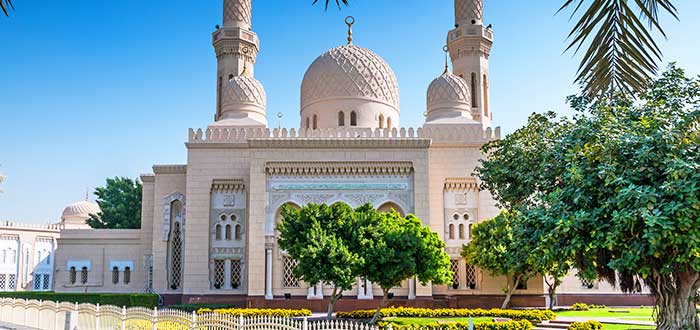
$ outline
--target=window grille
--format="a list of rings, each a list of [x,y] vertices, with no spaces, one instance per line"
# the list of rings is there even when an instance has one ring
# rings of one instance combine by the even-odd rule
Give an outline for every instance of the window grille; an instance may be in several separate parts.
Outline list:
[[[113,267],[112,272],[112,283],[116,285],[117,284],[119,283],[119,271],[118,267]]]
[[[286,288],[300,288],[300,282],[298,278],[293,274],[293,269],[298,265],[298,261],[295,260],[289,257],[283,257],[283,286]]]
[[[466,267],[466,282],[467,286],[471,289],[475,289],[476,288],[477,280],[477,274],[476,267],[472,265],[467,264]]]
[[[81,271],[81,284],[87,284],[88,280],[88,271],[87,267],[83,267]]]
[[[223,260],[215,260],[214,263],[214,287],[217,289],[222,289],[224,285],[225,279],[225,261]]]
[[[239,260],[231,260],[231,273],[230,277],[231,283],[231,288],[235,289],[239,289],[241,286],[241,261]]]
[[[130,283],[131,279],[131,271],[130,267],[125,267],[124,274],[124,280],[123,280],[125,285],[127,285]]]
[[[34,276],[33,289],[36,290],[40,290],[41,286],[41,275],[39,274],[35,274]]]
[[[175,222],[172,237],[171,256],[172,254],[171,265],[171,280],[170,278],[171,289],[175,290],[179,288],[181,281],[182,259],[182,240],[180,226],[180,222]]]
[[[72,285],[76,283],[77,274],[76,273],[76,269],[75,267],[71,267],[69,271],[69,281]]]
[[[50,288],[50,274],[44,274],[43,276],[42,289],[45,290],[49,290]]]
[[[8,287],[7,285],[8,290],[15,290],[16,288],[16,274],[9,274],[8,279]]]
[[[6,290],[6,286],[5,288],[6,282],[6,274],[0,274],[0,291],[2,291]]]
[[[451,259],[450,270],[451,270],[453,274],[452,279],[452,288],[457,290],[460,286],[460,278],[459,265],[460,261],[457,259],[453,259],[452,261]]]
[[[586,279],[582,279],[581,282],[582,288],[587,289],[593,289],[595,288],[595,284],[594,281]]]

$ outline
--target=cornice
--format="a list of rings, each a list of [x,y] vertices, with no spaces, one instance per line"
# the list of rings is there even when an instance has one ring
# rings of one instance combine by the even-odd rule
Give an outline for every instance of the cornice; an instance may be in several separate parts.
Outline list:
[[[414,172],[413,163],[409,161],[332,161],[308,162],[301,161],[297,162],[267,162],[265,168],[265,172],[269,175],[346,175],[350,174],[355,175],[407,175]]]
[[[320,138],[292,138],[288,139],[280,138],[260,138],[248,139],[248,147],[261,149],[268,148],[302,148],[306,149],[317,148],[407,148],[428,148],[431,144],[431,140],[427,138],[399,139],[382,139],[360,138],[330,138],[326,139]]]
[[[245,185],[243,179],[215,179],[212,181],[211,192],[216,192],[227,193],[236,192],[240,192],[245,190]]]
[[[478,183],[475,178],[445,178],[444,189],[446,191],[479,191]]]
[[[141,179],[142,183],[154,183],[155,181],[155,175],[153,174],[141,174],[140,177],[140,181]]]

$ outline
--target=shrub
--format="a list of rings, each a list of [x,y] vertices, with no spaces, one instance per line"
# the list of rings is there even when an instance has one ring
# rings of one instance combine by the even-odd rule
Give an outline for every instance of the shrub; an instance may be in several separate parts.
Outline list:
[[[474,330],[528,330],[533,329],[533,324],[526,320],[519,321],[497,322],[482,322],[474,324]],[[451,323],[439,324],[439,323],[419,325],[392,325],[392,330],[469,330],[469,322],[457,322],[455,323]],[[380,327],[385,330],[387,329],[388,323],[384,324],[380,324]]]
[[[198,311],[201,309],[207,309],[211,310],[220,309],[224,309],[233,308],[232,304],[177,304],[168,306],[168,308],[176,309],[184,311],[189,313]]]
[[[603,324],[597,321],[587,321],[585,322],[577,322],[571,323],[567,329],[570,330],[602,330],[603,328]]]
[[[244,317],[271,316],[283,317],[287,318],[292,317],[304,317],[313,315],[309,309],[265,309],[243,308],[222,308],[218,309],[204,308],[200,308],[197,312],[198,314],[211,313],[215,313],[223,315],[241,315]]]
[[[547,320],[553,320],[556,316],[552,311],[546,310],[514,310],[492,309],[488,310],[484,309],[438,309],[416,308],[394,307],[385,308],[380,311],[380,317],[425,317],[429,318],[440,317],[489,317],[508,318],[516,320],[542,321]],[[357,319],[367,319],[372,317],[375,311],[373,310],[357,310],[350,312],[340,312],[336,313],[336,318]]]
[[[152,308],[157,306],[158,300],[158,296],[154,294],[138,293],[140,294],[121,294],[99,293],[67,293],[45,292],[18,291],[16,292],[0,292],[0,298],[24,299],[62,302],[83,303],[106,305],[112,305],[120,307],[124,306],[129,307],[143,307]]]
[[[573,304],[570,310],[575,311],[587,311],[589,310],[589,306],[587,304],[583,303],[576,303],[574,304]]]

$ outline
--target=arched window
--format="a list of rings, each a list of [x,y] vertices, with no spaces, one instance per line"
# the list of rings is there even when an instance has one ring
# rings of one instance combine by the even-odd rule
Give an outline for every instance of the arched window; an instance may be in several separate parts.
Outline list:
[[[389,117],[387,119],[387,125],[386,125],[388,129],[391,129],[392,127],[392,119],[393,118]]]
[[[241,226],[237,224],[235,227],[235,240],[241,240],[242,236],[242,230]]]
[[[448,228],[449,228],[448,233],[449,231],[448,235],[449,239],[454,239],[455,235],[454,230],[454,225],[452,224],[450,224]]]
[[[472,225],[473,224],[469,224],[468,227],[468,238],[470,238],[471,239]]]
[[[124,270],[124,276],[123,278],[124,284],[128,285],[130,283],[131,279],[131,271],[130,267],[126,266]]]
[[[81,284],[87,284],[88,280],[88,268],[86,267],[82,267],[81,274]]]
[[[220,240],[222,239],[221,232],[221,225],[217,224],[215,228],[215,238],[216,240]]]
[[[306,119],[305,128],[308,129],[310,128],[310,119],[308,116]]]
[[[343,111],[340,111],[338,114],[338,126],[341,127],[345,126],[345,115]]]
[[[476,73],[472,73],[471,76],[471,105],[474,109],[474,107],[478,107],[477,94],[477,77]]]
[[[69,282],[72,286],[73,285],[75,284],[77,279],[76,269],[74,266],[70,268],[69,273]]]
[[[231,240],[231,225],[226,225],[225,230],[225,239],[227,240]]]
[[[119,271],[118,267],[114,266],[112,270],[112,283],[116,285],[117,284],[119,283]]]
[[[318,129],[318,115],[314,114],[313,117],[313,130]]]
[[[184,210],[184,206],[182,200],[175,200],[171,202],[170,215],[170,231],[168,239],[169,240],[168,263],[168,279],[169,289],[176,290],[180,288],[182,280],[182,273],[184,236],[183,232]]]
[[[350,115],[350,126],[357,126],[357,115],[355,111],[352,111]]]
[[[384,128],[384,117],[381,113],[379,116],[379,129]]]
[[[465,237],[464,224],[459,224],[459,237],[460,239],[464,239]]]
[[[487,116],[489,115],[489,110],[488,87],[488,83],[487,76],[488,75],[484,74],[482,84],[483,82],[483,97],[484,115]]]

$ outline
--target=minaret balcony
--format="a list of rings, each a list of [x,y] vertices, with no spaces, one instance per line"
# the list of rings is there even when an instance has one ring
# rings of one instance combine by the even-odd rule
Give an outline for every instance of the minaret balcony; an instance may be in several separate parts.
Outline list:
[[[458,39],[462,37],[481,37],[486,39],[492,42],[494,37],[493,30],[490,29],[481,25],[473,25],[469,26],[461,26],[454,29],[449,32],[448,37],[448,41],[453,41]]]
[[[235,27],[236,28],[220,28],[213,33],[213,43],[215,44],[221,41],[228,40],[241,40],[249,42],[258,45],[258,38],[256,33],[251,31]]]

